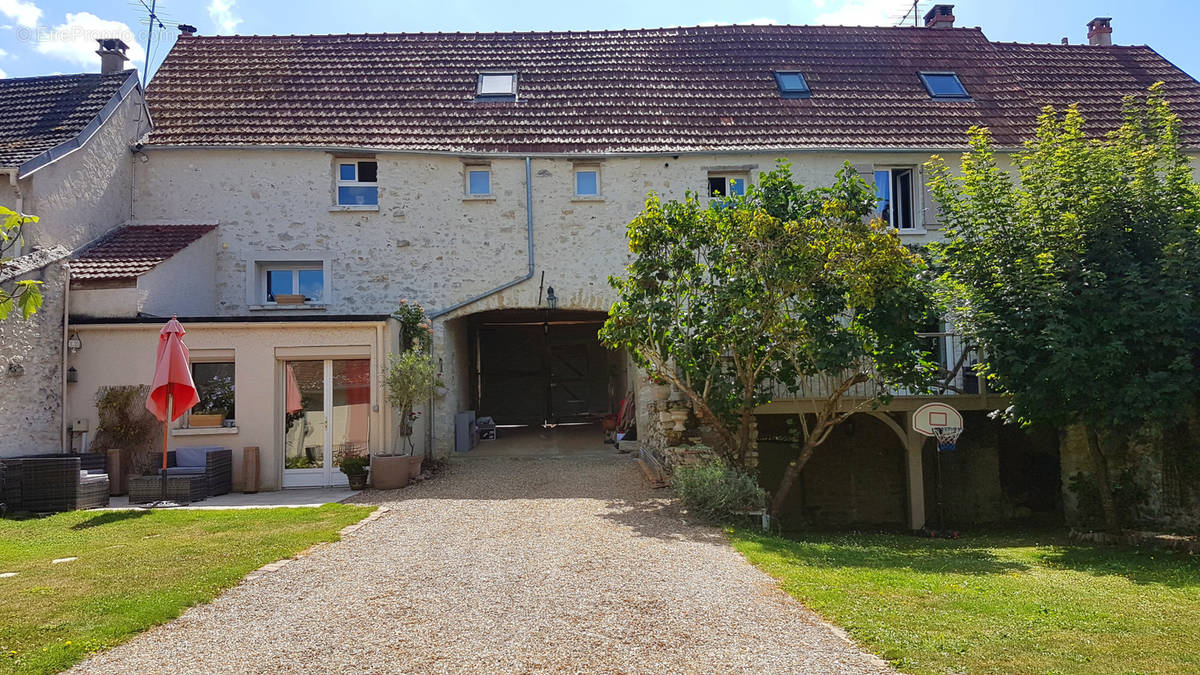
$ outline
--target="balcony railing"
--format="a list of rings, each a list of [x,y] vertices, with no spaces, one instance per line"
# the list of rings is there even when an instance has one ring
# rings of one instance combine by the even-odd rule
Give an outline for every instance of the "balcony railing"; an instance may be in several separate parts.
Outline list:
[[[983,380],[976,374],[976,368],[980,360],[979,349],[960,334],[947,332],[920,333],[921,338],[926,342],[930,358],[937,366],[937,371],[926,387],[891,391],[892,396],[957,395],[978,395],[986,393]],[[815,376],[801,382],[799,390],[794,392],[779,384],[772,385],[772,398],[776,400],[801,399],[823,399],[828,397],[852,374],[848,371],[838,376]],[[843,396],[849,398],[872,398],[880,394],[878,382],[872,380],[852,386]]]

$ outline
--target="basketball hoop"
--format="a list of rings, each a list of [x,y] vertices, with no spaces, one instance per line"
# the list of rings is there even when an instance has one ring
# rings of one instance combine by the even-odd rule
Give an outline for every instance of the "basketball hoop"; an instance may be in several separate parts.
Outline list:
[[[936,427],[932,428],[933,435],[936,440],[939,451],[952,451],[956,449],[957,440],[963,431],[963,427],[955,427],[948,426],[944,427]]]

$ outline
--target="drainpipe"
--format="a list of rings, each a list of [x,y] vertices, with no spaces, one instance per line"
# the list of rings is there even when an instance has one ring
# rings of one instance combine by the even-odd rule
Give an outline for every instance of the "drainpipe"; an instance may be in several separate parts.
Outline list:
[[[70,452],[70,436],[68,432],[67,395],[67,382],[68,352],[67,343],[69,339],[69,302],[70,276],[70,264],[63,264],[64,278],[63,303],[63,329],[61,345],[62,359],[60,377],[61,396],[60,407],[61,426],[60,437],[60,445],[64,454]]]
[[[534,228],[532,206],[531,157],[525,156],[525,180],[526,196],[528,268],[527,273],[523,276],[450,306],[429,314],[429,319],[435,319],[533,278],[534,272]]]

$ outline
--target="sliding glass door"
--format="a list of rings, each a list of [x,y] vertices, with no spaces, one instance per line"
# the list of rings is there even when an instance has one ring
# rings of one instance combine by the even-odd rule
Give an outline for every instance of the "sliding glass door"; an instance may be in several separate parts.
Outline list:
[[[367,455],[370,425],[370,359],[340,359],[336,360],[299,360],[285,362],[284,405],[284,487],[341,486],[347,484],[347,479],[339,470],[342,459],[349,455]]]

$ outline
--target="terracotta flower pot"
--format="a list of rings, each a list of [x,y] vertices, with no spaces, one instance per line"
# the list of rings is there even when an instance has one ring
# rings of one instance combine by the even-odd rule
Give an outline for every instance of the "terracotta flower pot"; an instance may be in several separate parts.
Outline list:
[[[423,459],[421,456],[408,456],[409,463],[408,466],[408,477],[411,479],[415,479],[420,475]]]
[[[377,489],[393,489],[405,487],[410,479],[409,456],[372,455],[370,474],[372,478],[373,487]]]
[[[188,417],[188,426],[194,428],[214,428],[221,427],[225,418],[225,414],[190,414]]]

